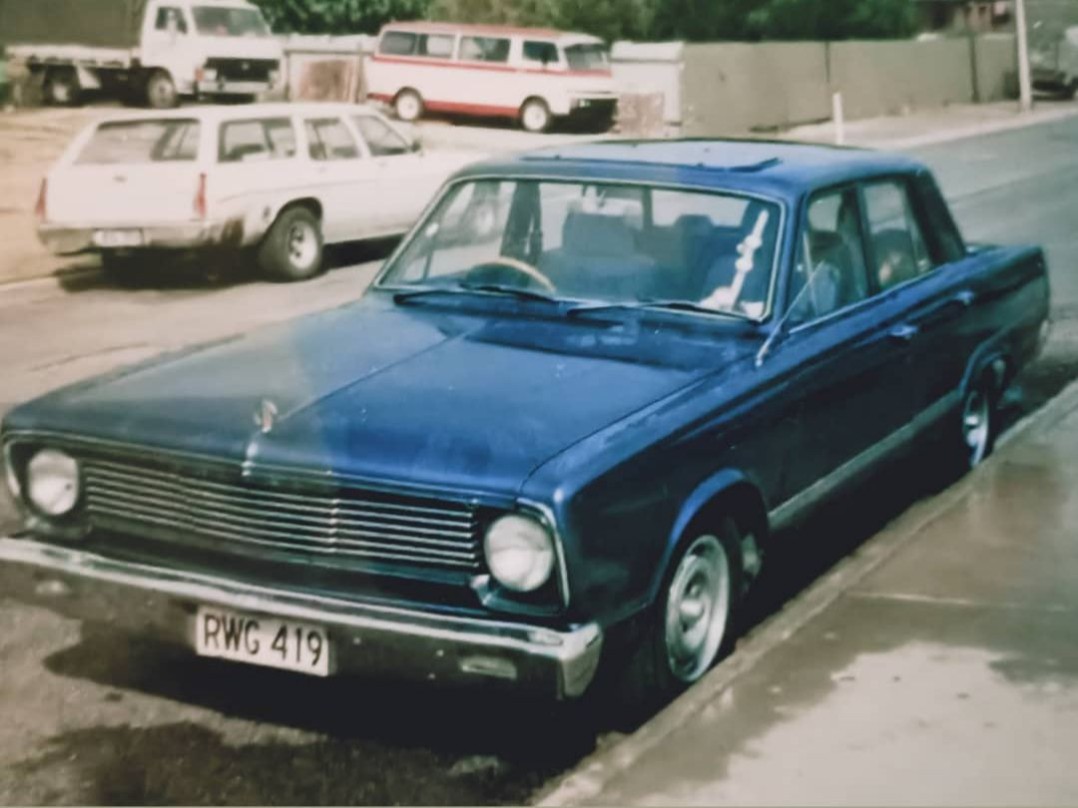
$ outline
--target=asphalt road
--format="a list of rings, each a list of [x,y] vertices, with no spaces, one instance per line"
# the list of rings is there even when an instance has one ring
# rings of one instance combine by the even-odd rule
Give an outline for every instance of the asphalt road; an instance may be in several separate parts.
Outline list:
[[[547,707],[480,692],[448,692],[367,681],[312,681],[280,673],[209,662],[106,632],[85,632],[71,622],[3,600],[0,578],[0,804],[189,803],[508,803],[525,801],[534,789],[583,754],[596,739],[587,726]],[[231,277],[212,277],[177,269],[139,290],[111,288],[99,277],[78,278],[61,294],[38,285],[0,293],[0,410],[48,389],[152,354],[344,303],[363,290],[385,248],[368,247],[337,256],[338,269],[312,283],[285,287]],[[919,150],[934,167],[970,240],[1042,243],[1047,247],[1055,297],[1055,331],[1046,354],[1022,379],[1023,396],[1008,413],[1011,419],[1038,406],[1078,373],[1078,234],[1077,119],[1066,122]],[[857,506],[820,515],[798,531],[802,538],[777,553],[748,614],[750,624],[767,619],[795,594],[929,490],[913,459],[888,470],[848,500]],[[11,527],[11,505],[0,502],[0,532]],[[598,744],[616,738],[600,726]]]

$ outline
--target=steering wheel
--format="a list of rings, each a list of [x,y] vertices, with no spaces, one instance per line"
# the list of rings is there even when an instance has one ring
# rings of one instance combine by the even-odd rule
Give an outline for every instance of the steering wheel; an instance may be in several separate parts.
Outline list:
[[[525,276],[539,285],[549,292],[556,292],[556,287],[549,277],[532,265],[524,261],[515,258],[504,256],[500,256],[483,262],[480,266],[498,266],[510,269]]]

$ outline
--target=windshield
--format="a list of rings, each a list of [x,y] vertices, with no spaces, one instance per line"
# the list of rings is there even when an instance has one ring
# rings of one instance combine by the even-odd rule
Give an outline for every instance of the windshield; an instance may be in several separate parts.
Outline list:
[[[610,66],[607,50],[604,45],[597,43],[595,44],[585,44],[569,46],[564,49],[565,54],[568,65],[571,70],[608,70]]]
[[[269,37],[271,33],[260,12],[255,9],[221,6],[195,6],[193,12],[196,28],[200,34],[208,36],[261,37]]]
[[[527,289],[562,299],[600,303],[668,302],[683,301],[714,311],[758,319],[765,314],[770,293],[780,215],[779,205],[735,194],[676,190],[640,185],[484,179],[453,184],[386,270],[380,286],[396,288],[435,288],[453,291],[483,285]]]
[[[76,163],[84,165],[99,165],[186,161],[193,161],[197,159],[199,149],[200,123],[192,119],[161,119],[104,123],[99,125],[78,156]]]

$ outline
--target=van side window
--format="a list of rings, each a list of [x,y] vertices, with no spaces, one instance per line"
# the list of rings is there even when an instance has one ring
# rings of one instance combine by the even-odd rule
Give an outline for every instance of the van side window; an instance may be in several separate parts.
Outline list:
[[[556,44],[552,42],[536,41],[525,41],[523,44],[523,59],[527,62],[534,62],[543,65],[558,63],[558,52]]]
[[[170,26],[174,25],[177,32],[181,34],[188,34],[188,29],[184,17],[179,8],[173,7],[162,6],[158,10],[155,22],[155,30],[160,31],[170,31]]]
[[[437,34],[419,36],[417,55],[433,58],[442,58],[447,59],[453,57],[455,39],[453,35]]]
[[[416,50],[416,46],[418,38],[416,34],[408,32],[394,31],[390,31],[383,35],[379,48],[379,53],[391,55],[413,55]]]
[[[460,59],[465,60],[499,63],[504,63],[508,61],[510,46],[510,40],[506,38],[482,37],[469,36],[461,38],[460,53]]]
[[[335,118],[306,120],[306,128],[310,158],[319,161],[332,160],[355,159],[360,156],[356,141],[342,120]]]

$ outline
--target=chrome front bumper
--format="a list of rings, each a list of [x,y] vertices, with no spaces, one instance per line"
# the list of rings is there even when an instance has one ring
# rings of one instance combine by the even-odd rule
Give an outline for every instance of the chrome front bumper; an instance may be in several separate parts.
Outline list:
[[[602,631],[592,623],[563,632],[519,624],[439,615],[242,584],[224,579],[108,559],[94,554],[25,539],[0,539],[0,591],[13,599],[44,607],[73,619],[104,624],[194,648],[196,611],[202,604],[257,616],[301,621],[325,628],[335,649],[335,673],[386,673],[422,681],[470,683],[499,680],[514,687],[557,698],[582,696],[595,674],[602,646]]]
[[[229,228],[220,223],[193,223],[130,225],[108,227],[76,224],[46,224],[38,226],[38,235],[41,242],[54,254],[63,255],[111,249],[137,250],[158,248],[171,249],[192,249],[210,246],[233,240],[228,233]],[[141,232],[141,243],[136,246],[119,248],[103,247],[95,239],[95,234],[112,230],[135,231]]]

